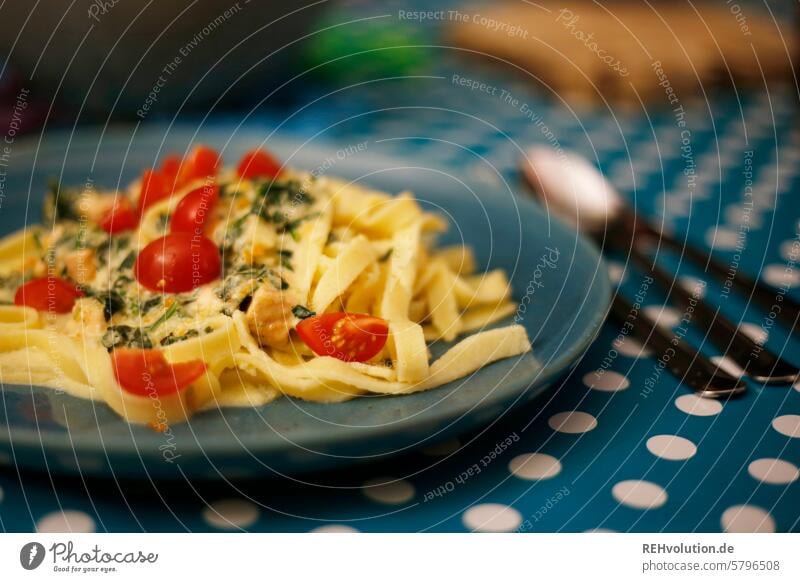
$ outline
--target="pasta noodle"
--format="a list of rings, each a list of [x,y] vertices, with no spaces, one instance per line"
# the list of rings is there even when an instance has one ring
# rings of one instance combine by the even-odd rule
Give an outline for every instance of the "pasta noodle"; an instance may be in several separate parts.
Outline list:
[[[516,309],[504,271],[479,273],[471,250],[461,245],[435,249],[431,237],[447,227],[441,217],[423,210],[409,191],[393,196],[337,179],[286,169],[277,176],[250,176],[223,170],[213,180],[184,177],[182,165],[171,188],[151,202],[152,176],[133,183],[127,192],[89,193],[58,187],[46,199],[47,224],[27,228],[0,240],[0,381],[58,388],[79,397],[103,401],[129,422],[148,423],[157,428],[188,419],[195,411],[222,406],[261,406],[283,396],[333,404],[366,394],[401,395],[434,388],[470,374],[496,360],[524,354],[532,349],[524,328],[517,325],[481,331],[485,327],[512,315]],[[197,224],[189,256],[160,271],[154,283],[146,279],[152,254],[164,261],[186,207]],[[432,363],[428,342],[452,342],[472,331]],[[123,371],[124,357],[147,363],[136,373]],[[94,195],[91,217],[83,212],[80,201]],[[219,256],[210,258],[199,240],[212,244]],[[194,281],[179,280],[179,274],[190,267]],[[197,201],[207,203],[200,218]],[[200,277],[206,267],[214,276]]]

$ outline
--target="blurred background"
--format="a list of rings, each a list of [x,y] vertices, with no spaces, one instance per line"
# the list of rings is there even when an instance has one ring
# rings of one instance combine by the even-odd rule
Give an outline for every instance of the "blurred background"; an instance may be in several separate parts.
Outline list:
[[[326,127],[345,118],[348,112],[369,112],[374,122],[380,109],[419,104],[453,108],[469,100],[489,110],[504,106],[500,90],[517,90],[512,99],[544,99],[567,108],[580,107],[607,112],[625,109],[642,112],[697,98],[761,91],[774,82],[790,83],[796,31],[795,2],[719,1],[688,3],[681,0],[655,3],[570,1],[465,3],[452,0],[337,0],[291,3],[221,0],[167,3],[144,0],[43,0],[36,3],[5,3],[0,10],[0,53],[3,57],[0,96],[4,126],[10,122],[20,91],[30,91],[22,131],[32,131],[40,126],[149,122],[194,116],[269,114],[300,129]],[[451,76],[470,77],[470,72],[489,89],[454,83]],[[403,113],[403,123],[416,121],[414,115]]]

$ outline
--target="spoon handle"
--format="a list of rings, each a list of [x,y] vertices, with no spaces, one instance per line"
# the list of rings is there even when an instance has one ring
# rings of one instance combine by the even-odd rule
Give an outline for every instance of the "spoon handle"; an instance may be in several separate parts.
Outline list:
[[[660,267],[634,242],[630,249],[630,255],[639,268],[650,274],[668,296],[687,311],[691,310],[691,322],[705,330],[708,338],[757,382],[768,384],[793,384],[800,375],[799,369],[756,342],[720,312],[701,297],[694,296],[669,274]]]
[[[657,359],[655,367],[664,367],[700,396],[710,398],[726,398],[744,393],[746,385],[739,379],[720,369],[678,336],[659,327],[656,322],[617,292],[612,304],[611,314],[642,343],[654,351]]]
[[[639,235],[654,239],[668,247],[681,256],[685,257],[701,267],[723,284],[736,288],[747,298],[751,298],[764,309],[771,313],[792,331],[800,331],[800,303],[784,292],[770,286],[758,279],[754,279],[739,269],[734,269],[711,255],[698,249],[687,242],[678,240],[668,232],[660,231],[639,216],[635,216],[627,207],[622,221]]]

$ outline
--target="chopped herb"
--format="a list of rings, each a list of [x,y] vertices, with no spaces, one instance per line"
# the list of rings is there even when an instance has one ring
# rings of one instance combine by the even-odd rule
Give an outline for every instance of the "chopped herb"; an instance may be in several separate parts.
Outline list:
[[[222,254],[225,254],[225,251],[233,247],[236,240],[241,236],[245,220],[250,216],[246,214],[235,220],[227,227],[223,241],[220,249]]]
[[[180,308],[179,302],[173,302],[155,322],[149,326],[148,331],[152,332],[156,329],[162,324],[168,320],[176,314]]]
[[[315,316],[316,314],[315,312],[302,305],[295,305],[292,309],[292,313],[299,319],[304,319]]]
[[[106,264],[111,254],[127,248],[130,242],[128,237],[106,237],[97,247],[96,253],[99,260],[104,264]]]
[[[195,337],[200,335],[198,331],[194,329],[190,329],[185,333],[181,335],[176,335],[172,333],[161,339],[159,343],[163,346],[166,346]]]
[[[152,341],[148,335],[139,328],[135,328],[125,325],[118,325],[116,326],[110,326],[103,336],[101,340],[102,345],[110,351],[116,348],[123,347],[149,349],[153,347]]]
[[[124,275],[120,275],[115,281],[111,287],[116,290],[121,291],[131,283],[133,282],[132,276]]]
[[[204,329],[204,333],[207,334],[212,333],[214,330],[214,328],[210,326],[208,326]]]
[[[280,250],[279,252],[280,262],[281,266],[291,271],[294,271],[291,261],[293,254],[292,250]]]
[[[393,252],[393,248],[389,248],[378,260],[380,262],[386,262],[391,256]]]
[[[142,314],[146,314],[147,313],[154,308],[160,305],[162,301],[162,296],[158,295],[152,297],[141,303],[139,309]]]
[[[282,198],[293,205],[308,205],[313,203],[314,199],[302,186],[300,182],[294,180],[286,182],[274,181],[270,180],[262,183],[258,189],[258,193],[267,205],[275,205],[280,204]]]
[[[136,251],[130,251],[119,265],[119,269],[129,269],[133,267],[137,257]]]
[[[108,322],[116,312],[122,311],[125,307],[125,302],[122,296],[118,292],[111,290],[106,294],[104,296],[104,317]]]
[[[87,287],[82,287],[81,290],[85,296],[90,297],[95,299],[103,305],[103,311],[105,320],[110,321],[114,314],[125,309],[125,301],[121,294],[112,289],[105,291],[96,291]]]
[[[261,266],[257,267],[252,265],[242,265],[236,269],[235,273],[243,277],[248,278],[253,278],[260,279],[264,278],[269,270],[267,266]]]
[[[299,234],[297,233],[297,229],[303,221],[318,217],[320,213],[314,212],[291,221],[286,222],[277,228],[279,232],[287,232],[295,241],[299,241]]]
[[[60,183],[56,180],[51,180],[48,185],[48,189],[43,207],[43,219],[45,224],[51,224],[63,220],[70,220],[75,221],[79,220],[79,215],[75,212],[76,203],[80,194],[79,190],[62,188]]]
[[[42,250],[43,246],[40,232],[37,230],[33,230],[32,233],[33,241],[35,245],[37,250]]]
[[[328,236],[326,242],[326,246],[338,241],[338,236],[332,231],[328,233]]]
[[[168,224],[169,224],[170,216],[168,213],[163,212],[159,214],[158,219],[156,224],[156,228],[162,232],[166,232]]]

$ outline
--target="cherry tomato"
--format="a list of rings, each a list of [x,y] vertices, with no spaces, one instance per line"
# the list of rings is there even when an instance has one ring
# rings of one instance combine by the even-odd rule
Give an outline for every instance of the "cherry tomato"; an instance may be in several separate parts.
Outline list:
[[[302,320],[296,327],[298,335],[314,353],[320,356],[330,356],[345,361],[365,362],[378,354],[385,345],[388,335],[388,321],[366,314],[355,314],[340,312],[319,315]]]
[[[161,165],[161,174],[168,178],[174,179],[177,175],[180,169],[181,161],[179,156],[171,154],[164,158]]]
[[[171,191],[170,185],[166,177],[159,170],[148,169],[143,172],[138,203],[140,212],[142,212],[155,203],[165,198],[170,195]]]
[[[245,154],[237,167],[237,173],[241,178],[246,179],[258,177],[273,178],[279,175],[281,168],[281,164],[272,156],[263,150],[257,149]]]
[[[112,363],[117,381],[124,390],[137,396],[150,397],[154,394],[160,396],[166,396],[183,390],[200,377],[206,371],[206,364],[200,360],[195,360],[171,364],[167,362],[162,352],[157,350],[123,348],[114,350],[112,354]]]
[[[115,200],[113,206],[108,210],[100,221],[100,226],[106,233],[113,234],[133,229],[138,225],[139,220],[139,216],[127,198],[120,198]]]
[[[140,284],[153,291],[172,293],[186,292],[217,279],[221,270],[221,260],[217,246],[210,240],[204,236],[183,232],[175,232],[155,240],[148,244],[138,255],[134,268],[136,278]]]
[[[215,185],[209,184],[196,189],[185,195],[177,205],[171,218],[170,225],[171,232],[186,232],[202,234],[205,225],[219,197],[219,188]]]
[[[220,163],[220,157],[217,152],[212,149],[205,146],[200,145],[195,147],[186,159],[182,163],[179,170],[176,182],[176,187],[181,187],[197,179],[202,179],[216,176]]]
[[[85,296],[82,292],[67,280],[56,277],[44,277],[31,280],[19,287],[15,294],[14,301],[15,305],[31,307],[39,311],[45,311],[57,313],[67,313],[71,311],[77,298]]]

